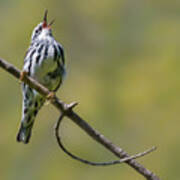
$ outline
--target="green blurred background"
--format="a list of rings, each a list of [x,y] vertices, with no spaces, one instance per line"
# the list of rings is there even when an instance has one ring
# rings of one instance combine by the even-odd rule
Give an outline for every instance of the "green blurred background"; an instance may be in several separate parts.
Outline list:
[[[67,68],[67,77],[62,87],[58,92],[58,96],[68,103],[74,101],[81,102],[75,110],[90,124],[114,142],[131,154],[139,152],[154,145],[158,147],[158,151],[137,160],[164,179],[179,180],[180,124],[180,70],[180,1],[113,0],[43,0],[39,1],[35,0],[28,1],[16,0],[0,0],[0,56],[22,69],[24,55],[29,43],[32,30],[41,20],[45,9],[49,9],[49,19],[56,19],[52,29],[56,39],[62,43],[65,49]],[[0,72],[0,179],[6,180],[37,180],[41,179],[46,180],[52,179],[57,180],[61,179],[66,180],[107,180],[111,179],[134,180],[143,180],[145,179],[125,164],[102,168],[88,166],[75,161],[66,156],[58,147],[54,135],[53,128],[58,116],[57,110],[50,105],[43,107],[37,117],[30,143],[26,145],[17,143],[16,139],[21,117],[21,100],[22,102],[20,83],[1,69]],[[95,161],[102,161],[116,159],[113,155],[88,137],[85,133],[67,119],[63,122],[62,133],[64,142],[70,150],[82,157]]]

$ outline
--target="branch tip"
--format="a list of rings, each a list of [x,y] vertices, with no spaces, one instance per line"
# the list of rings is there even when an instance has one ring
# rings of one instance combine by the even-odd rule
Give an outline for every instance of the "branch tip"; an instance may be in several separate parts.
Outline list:
[[[78,102],[73,102],[69,104],[67,104],[66,110],[71,110],[76,106],[78,105]]]

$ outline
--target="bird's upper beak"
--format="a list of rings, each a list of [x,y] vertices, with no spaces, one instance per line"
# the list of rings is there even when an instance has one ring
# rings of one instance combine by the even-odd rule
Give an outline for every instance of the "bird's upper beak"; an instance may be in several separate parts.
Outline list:
[[[51,26],[54,22],[54,18],[48,25],[47,18],[48,10],[46,10],[44,15],[43,22],[43,28],[47,28],[51,29]]]

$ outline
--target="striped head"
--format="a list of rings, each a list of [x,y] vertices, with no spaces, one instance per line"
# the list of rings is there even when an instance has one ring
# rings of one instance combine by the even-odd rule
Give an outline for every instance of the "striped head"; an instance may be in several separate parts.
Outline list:
[[[52,20],[48,25],[47,19],[47,15],[48,11],[46,9],[44,16],[43,21],[37,25],[34,29],[31,37],[31,41],[39,40],[44,39],[45,39],[49,36],[52,37],[52,33],[51,26],[53,24],[54,20]]]

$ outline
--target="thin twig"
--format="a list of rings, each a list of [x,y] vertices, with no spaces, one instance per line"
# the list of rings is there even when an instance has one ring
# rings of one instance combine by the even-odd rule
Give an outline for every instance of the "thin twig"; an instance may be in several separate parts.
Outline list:
[[[67,109],[68,105],[56,97],[51,102],[59,111],[63,113],[81,128],[89,135],[95,140],[101,144],[110,151],[118,157],[120,158],[124,158],[129,157],[128,153],[126,152],[122,149],[114,144],[108,139],[94,129],[85,121],[77,114],[72,110],[68,108]],[[159,180],[161,179],[152,172],[136,161],[136,160],[133,159],[125,162],[133,168],[140,174],[144,176],[147,180]],[[45,96],[46,96],[50,93],[47,88],[46,88],[31,78],[26,76],[23,80],[23,82],[27,83],[29,86],[35,89],[40,93]],[[0,59],[0,67],[1,67],[17,78],[21,77],[20,76],[20,71],[12,65],[7,62],[7,61]]]
[[[59,134],[59,132],[60,126],[64,116],[64,114],[61,114],[55,126],[55,134],[59,147],[69,156],[74,159],[86,164],[94,166],[107,166],[111,165],[120,164],[130,160],[139,158],[148,154],[154,151],[155,149],[156,151],[156,147],[152,147],[152,148],[140,153],[136,154],[132,156],[126,157],[122,159],[118,160],[111,161],[105,162],[94,162],[83,159],[73,154],[66,149],[63,144],[61,140],[61,138]]]

